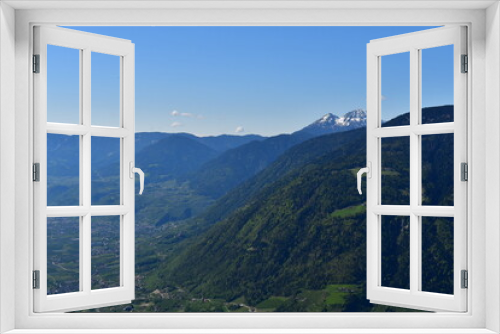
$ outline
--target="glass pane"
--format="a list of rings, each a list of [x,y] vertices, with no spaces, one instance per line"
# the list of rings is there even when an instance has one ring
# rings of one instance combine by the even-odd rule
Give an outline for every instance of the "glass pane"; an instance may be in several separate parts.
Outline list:
[[[425,135],[421,137],[422,149],[422,205],[450,206],[454,206],[454,134],[441,134],[437,135]]]
[[[409,137],[400,137],[382,138],[381,161],[381,197],[383,205],[410,205],[409,189],[410,163],[409,158],[410,144]]]
[[[92,198],[91,205],[120,205],[120,138],[116,138],[98,137],[94,136],[91,140],[91,145],[92,149],[91,154],[92,164],[91,162],[92,174],[92,188],[91,192]]]
[[[65,217],[63,218],[47,218],[47,294],[58,294],[72,292],[76,292],[80,290],[79,266],[79,251],[80,247],[79,240],[79,235],[80,217]]]
[[[381,61],[381,118],[383,127],[409,125],[410,123],[409,117],[410,103],[410,55],[408,51],[404,53],[382,56]]]
[[[80,50],[57,46],[47,45],[47,122],[78,124],[80,121]]]
[[[454,274],[454,219],[447,217],[422,217],[422,289],[423,291],[447,294],[453,294]]]
[[[92,245],[91,246],[91,273],[92,289],[96,289],[116,287],[120,286],[120,216],[98,216],[92,217],[91,226]]]
[[[91,96],[92,100],[91,105],[92,110],[91,115],[92,125],[118,127],[120,126],[120,57],[118,56],[104,54],[100,53],[92,52],[91,59],[92,76],[91,83]]]
[[[80,205],[79,192],[79,171],[80,167],[79,136],[72,136],[56,134],[47,134],[47,206],[76,206]]]
[[[422,115],[422,124],[446,122],[453,122],[454,118],[453,106],[454,102],[454,49],[453,45],[439,47],[421,50],[421,59]]]
[[[409,289],[410,282],[409,278],[410,266],[410,218],[406,216],[382,216],[381,223],[381,235],[382,253],[381,262],[382,266],[381,281],[381,286],[405,289]]]

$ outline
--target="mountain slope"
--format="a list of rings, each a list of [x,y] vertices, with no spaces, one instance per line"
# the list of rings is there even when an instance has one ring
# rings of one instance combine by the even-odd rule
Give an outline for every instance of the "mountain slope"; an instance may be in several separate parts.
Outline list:
[[[237,208],[245,204],[246,201],[266,186],[272,183],[291,171],[306,165],[319,157],[323,156],[328,154],[332,156],[345,155],[349,154],[356,145],[364,146],[366,135],[366,129],[360,129],[352,131],[327,135],[310,139],[294,146],[290,148],[265,169],[233,189],[221,198],[204,214],[199,219],[203,225],[211,225],[223,219]]]
[[[239,136],[229,135],[210,136],[204,137],[196,137],[196,140],[205,145],[216,151],[221,153],[226,151],[249,143],[255,141],[260,141],[265,139],[265,137],[250,134],[250,135]]]
[[[136,165],[141,167],[148,177],[150,182],[159,179],[172,178],[176,178],[188,172],[195,170],[204,163],[217,156],[217,152],[193,139],[185,136],[169,136],[153,144],[146,147],[136,155]]]
[[[254,141],[231,150],[227,151],[201,166],[187,177],[193,189],[203,195],[209,196],[213,198],[217,198],[223,195],[229,190],[265,168],[277,158],[281,154],[289,148],[311,137],[309,134],[296,134],[292,135],[281,135],[273,137],[260,141]]]
[[[140,152],[141,150],[150,145],[152,145],[165,138],[171,135],[170,133],[158,132],[137,132],[135,135],[135,152],[136,154]]]
[[[316,289],[328,283],[355,282],[361,279],[364,255],[363,210],[353,216],[351,220],[335,217],[336,212],[347,207],[363,206],[363,198],[359,196],[353,184],[354,174],[349,169],[364,165],[364,153],[361,146],[357,154],[339,157],[338,162],[332,161],[325,157],[298,169],[257,193],[242,207],[214,226],[171,263],[171,267],[160,275],[166,275],[167,280],[178,282],[198,293],[229,300],[242,296],[254,304],[272,295],[288,295],[301,288]]]

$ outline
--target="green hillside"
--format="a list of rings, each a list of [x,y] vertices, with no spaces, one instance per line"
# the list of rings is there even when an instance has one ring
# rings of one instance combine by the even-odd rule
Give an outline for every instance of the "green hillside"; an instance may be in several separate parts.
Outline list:
[[[166,278],[205,295],[228,300],[243,296],[252,304],[258,303],[273,295],[289,295],[301,289],[319,289],[327,285],[361,281],[363,277],[365,232],[364,211],[348,218],[335,218],[334,212],[354,204],[362,205],[362,199],[351,185],[351,173],[335,164],[321,164],[293,174],[283,180],[281,185],[269,190],[264,196],[257,196],[246,206],[238,210],[225,220],[217,224],[169,266],[171,270]],[[359,165],[360,160],[351,162]]]
[[[185,242],[182,248],[151,274],[148,289],[162,289],[166,286],[181,287],[193,296],[227,301],[244,300],[246,306],[275,305],[275,311],[305,311],[322,310],[381,311],[385,310],[367,303],[363,286],[366,275],[366,214],[364,208],[364,197],[356,192],[354,171],[365,165],[365,140],[363,132],[354,130],[343,135],[351,138],[332,150],[325,149],[325,155],[314,154],[307,142],[288,151],[274,164],[251,180],[257,186],[248,192],[245,183],[230,193],[233,203],[244,203],[231,212],[223,212],[218,215],[223,218],[204,233]],[[450,272],[452,253],[452,224],[444,219],[437,219],[428,222],[424,232],[432,236],[427,239],[424,263],[427,269],[426,287],[428,291],[449,292],[452,276]],[[382,246],[383,262],[383,285],[408,288],[408,226],[406,220],[388,219],[382,231],[384,242]],[[409,181],[409,146],[406,139],[396,139],[382,144],[388,153],[383,157],[385,172],[383,179],[383,200],[391,204],[402,204],[408,196]],[[424,163],[423,173],[437,174],[447,156],[452,155],[449,139],[440,137],[427,138],[422,155]],[[439,178],[425,177],[425,197],[444,204],[450,196],[449,191],[452,186]],[[339,295],[326,297],[329,285],[354,285],[335,308],[328,306],[327,300],[335,300]],[[318,149],[329,147],[332,135],[315,138]],[[313,294],[317,293],[326,298],[296,297],[307,292]],[[384,125],[398,125],[407,114]],[[298,161],[280,169],[282,174],[275,172],[287,164],[282,161]],[[320,305],[307,303],[312,299],[321,300]],[[218,201],[211,211],[223,206]],[[276,180],[264,175],[279,175]],[[268,181],[257,184],[259,177]],[[443,108],[442,113],[451,109]],[[220,201],[228,201],[227,196]]]
[[[269,140],[259,141],[255,152],[249,149],[255,142],[244,145],[240,153],[230,155],[228,161],[219,160],[222,154],[200,166],[211,164],[216,167],[198,175],[200,188],[195,187],[192,179],[158,179],[148,185],[148,194],[137,197],[136,218],[136,300],[130,305],[94,311],[178,312],[242,312],[365,311],[382,312],[403,310],[370,304],[366,299],[366,221],[365,196],[358,195],[356,187],[356,171],[365,165],[366,129],[361,129],[313,138],[282,150],[282,154],[266,162],[267,166],[246,166],[243,162],[256,163],[270,151],[261,146]],[[427,218],[422,220],[424,238],[422,255],[423,277],[422,287],[427,291],[451,293],[453,280],[453,220],[448,218]],[[451,205],[453,201],[453,135],[448,135],[422,136],[422,153],[423,203],[433,205]],[[407,288],[409,283],[409,226],[406,217],[384,217],[382,232],[382,283],[387,286]],[[409,191],[409,142],[407,138],[396,137],[382,140],[382,199],[384,204],[407,204]],[[453,120],[453,106],[423,109],[423,119],[428,123]],[[226,194],[214,202],[212,191],[225,175],[230,175],[229,182],[221,185],[218,194]],[[384,126],[397,126],[407,123],[408,113],[384,124]],[[233,177],[242,171],[247,181],[238,184]],[[219,167],[229,169],[227,174],[214,173]]]
[[[366,137],[366,129],[361,129],[340,133],[336,133],[319,137],[313,138],[292,147],[279,156],[271,165],[246,181],[231,190],[224,196],[217,200],[199,219],[206,225],[211,225],[226,217],[232,212],[246,203],[250,197],[251,198],[262,189],[277,180],[290,171],[306,165],[319,157],[327,155],[331,158],[335,156],[348,156],[352,149],[360,145],[365,147]]]

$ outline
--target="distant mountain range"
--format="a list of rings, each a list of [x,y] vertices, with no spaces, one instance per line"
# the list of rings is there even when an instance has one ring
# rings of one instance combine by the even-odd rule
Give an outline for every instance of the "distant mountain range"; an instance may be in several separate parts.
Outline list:
[[[303,129],[291,134],[284,134],[271,137],[264,137],[257,135],[227,135],[200,137],[187,133],[142,132],[136,134],[136,165],[146,173],[147,182],[156,182],[174,179],[190,182],[192,188],[201,194],[215,199],[223,195],[232,188],[265,168],[290,147],[317,136],[344,131],[366,125],[366,113],[362,110],[354,110],[340,117],[331,114],[327,114]],[[79,177],[78,136],[72,136],[49,134],[47,147],[49,160],[48,174],[54,177],[50,179],[49,188],[57,189],[56,193],[49,189],[49,203],[56,206],[58,199],[78,196],[78,189],[69,185],[66,178],[63,184],[58,184],[56,176]],[[108,177],[117,176],[119,157],[119,140],[112,138],[94,137],[92,141],[92,164],[93,182],[99,182]],[[69,193],[64,195],[64,189]]]
[[[254,141],[227,151],[214,159],[209,161],[193,172],[188,177],[192,182],[192,186],[202,194],[216,198],[221,196],[238,184],[243,182],[267,167],[288,149],[309,139],[327,134],[342,132],[366,126],[366,112],[358,109],[347,113],[341,117],[336,116],[330,113],[302,129],[291,134],[284,134],[263,139],[259,141]]]
[[[245,144],[252,141],[265,139],[266,138],[259,135],[224,135],[200,137],[187,133],[175,133],[153,132],[138,132],[136,135],[136,152],[140,151],[147,146],[154,144],[163,139],[169,137],[182,137],[191,139],[204,145],[217,152],[222,152]]]

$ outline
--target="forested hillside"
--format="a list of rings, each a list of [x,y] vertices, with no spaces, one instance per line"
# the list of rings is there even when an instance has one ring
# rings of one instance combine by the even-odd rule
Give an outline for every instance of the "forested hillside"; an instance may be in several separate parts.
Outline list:
[[[145,194],[136,198],[136,299],[131,305],[108,308],[96,311],[180,312],[222,311],[393,311],[397,309],[368,304],[365,296],[366,272],[366,219],[365,196],[358,195],[356,187],[356,171],[366,165],[366,128],[315,136],[303,132],[267,138],[249,136],[245,139],[223,138],[201,139],[188,134],[171,135],[155,133],[138,135],[137,158],[147,175]],[[450,293],[453,279],[453,221],[447,218],[423,219],[424,248],[422,264],[425,268],[423,282],[425,291]],[[453,135],[422,136],[422,171],[423,203],[427,205],[453,205]],[[409,288],[409,226],[406,217],[384,218],[382,233],[382,283],[387,286]],[[382,140],[382,204],[409,204],[409,138],[395,137]],[[95,181],[103,184],[93,196],[110,202],[116,177],[108,172],[117,162],[99,165],[101,160],[96,160]],[[453,106],[424,108],[423,119],[426,123],[453,121]],[[100,282],[108,270],[115,267],[120,259],[107,256],[105,261],[96,260],[95,264],[101,273]],[[407,125],[408,113],[383,124],[387,126]],[[66,183],[73,177],[70,166],[56,166],[51,168],[60,168]],[[55,276],[63,266],[55,256],[52,261]],[[71,189],[67,187],[63,192],[51,191],[62,199]],[[60,147],[73,138],[56,138]],[[338,125],[338,117],[323,117],[330,119],[333,127]],[[61,150],[60,161],[71,160]],[[56,282],[56,290],[64,293],[64,287]],[[56,247],[67,247],[60,243]]]
[[[355,172],[365,164],[365,137],[362,129],[345,133],[323,136],[306,142],[289,150],[274,164],[224,197],[210,209],[205,217],[213,222],[215,217],[223,218],[206,232],[185,244],[185,249],[155,270],[151,284],[159,288],[166,282],[171,286],[182,286],[194,295],[229,301],[242,300],[254,306],[274,300],[276,309],[287,311],[310,310],[318,307],[289,301],[301,291],[327,291],[328,287],[351,285],[352,292],[341,305],[324,302],[321,307],[325,310],[369,310],[374,308],[362,301],[366,253],[365,249],[366,229],[364,196],[359,196],[355,187]],[[452,178],[447,177],[453,170],[449,165],[453,153],[452,136],[424,138],[422,157],[423,161],[424,201],[447,206],[452,196]],[[452,238],[453,224],[447,219],[435,219],[425,224],[427,257],[423,259],[426,271],[426,291],[450,292],[452,273]],[[387,286],[409,288],[408,219],[385,219],[383,238],[390,241],[383,244],[383,284]],[[389,204],[407,204],[409,184],[409,142],[403,137],[383,143],[383,198]],[[426,119],[433,122],[450,119],[451,107],[427,110]],[[409,115],[404,115],[384,125],[395,126],[402,124]],[[284,298],[283,303],[276,303],[277,296]],[[442,167],[452,171],[442,174]],[[332,140],[339,144],[331,149]],[[223,210],[227,204],[233,209]],[[436,277],[430,273],[441,273]],[[324,148],[317,151],[313,147]]]

